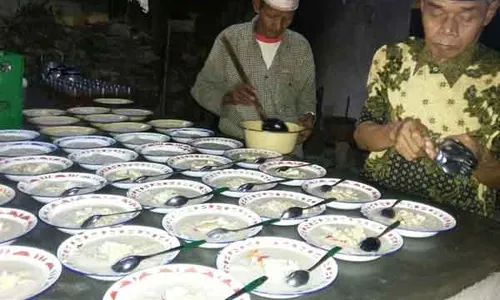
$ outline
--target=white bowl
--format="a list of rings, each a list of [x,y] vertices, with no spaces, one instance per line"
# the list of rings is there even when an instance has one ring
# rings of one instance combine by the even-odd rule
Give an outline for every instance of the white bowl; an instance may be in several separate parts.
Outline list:
[[[381,246],[377,251],[371,252],[366,252],[360,249],[359,245],[365,238],[377,236],[385,230],[387,226],[362,218],[353,218],[345,216],[335,215],[328,215],[310,218],[299,225],[297,229],[300,236],[308,243],[321,249],[328,250],[336,246],[343,247],[334,257],[341,260],[356,262],[361,262],[372,261],[386,255],[389,255],[401,249],[403,245],[403,238],[393,230],[380,238]]]
[[[240,169],[228,169],[224,170],[214,171],[209,173],[202,177],[202,181],[206,184],[214,188],[222,188],[226,187],[230,189],[222,193],[224,195],[230,197],[238,198],[251,193],[272,189],[277,186],[277,183],[272,183],[260,185],[256,185],[250,192],[243,192],[237,191],[237,188],[246,183],[262,183],[275,181],[275,178],[259,171]]]
[[[457,222],[453,216],[438,208],[425,204],[408,200],[404,200],[397,205],[394,209],[396,216],[393,220],[382,216],[381,211],[385,208],[392,206],[397,199],[384,199],[364,204],[361,209],[361,213],[370,220],[386,225],[390,225],[397,219],[401,220],[401,225],[394,230],[404,237],[417,238],[424,238],[433,236],[440,232],[448,231],[452,229],[456,226]]]
[[[9,245],[15,242],[20,238],[30,232],[36,227],[38,220],[36,216],[26,211],[18,209],[10,208],[0,208],[0,222],[3,226],[2,235],[0,235],[0,245],[2,246]]]
[[[42,222],[54,227],[63,232],[72,235],[94,230],[98,228],[111,227],[126,223],[138,216],[140,212],[136,211],[141,209],[141,205],[135,200],[123,196],[104,194],[90,194],[63,198],[45,205],[38,211],[38,216]],[[100,219],[104,223],[96,223],[97,226],[87,229],[80,228],[80,224],[89,217],[103,212],[105,208],[118,212],[135,211],[137,212],[126,214],[118,215],[113,218],[109,217]]]
[[[60,172],[68,169],[73,165],[72,161],[66,158],[55,156],[26,156],[22,157],[12,158],[0,160],[0,173],[2,173],[9,179],[13,181],[23,181],[31,179],[32,177],[52,173]],[[12,170],[13,167],[22,168],[31,168],[26,172],[22,172],[26,170],[18,169],[20,171]]]
[[[306,162],[296,161],[272,161],[262,164],[259,168],[259,170],[274,177],[284,179],[289,179],[289,181],[285,181],[279,184],[290,186],[301,186],[305,181],[313,179],[320,178],[326,176],[327,172],[324,168],[316,164],[312,165],[308,165],[303,167],[299,167],[299,166],[308,164]],[[280,167],[295,167],[289,170],[290,173],[282,173],[275,170]],[[298,174],[298,176],[292,175],[294,174]]]
[[[78,274],[87,276],[96,280],[109,281],[115,281],[131,273],[116,273],[111,269],[111,265],[123,257],[130,255],[145,255],[155,253],[180,246],[178,239],[157,228],[142,226],[123,225],[123,226],[102,228],[89,231],[69,237],[57,248],[57,255],[63,265],[68,269]],[[142,261],[139,265],[133,272],[137,272],[155,266],[167,264],[176,257],[179,251],[175,251],[170,253],[162,255]],[[124,252],[119,251],[116,247],[124,247]],[[112,246],[116,252],[110,251]]]
[[[268,191],[264,191],[248,194],[239,199],[239,205],[251,209],[259,215],[265,220],[281,217],[282,213],[286,210],[292,207],[306,207],[311,206],[323,201],[323,199],[299,193],[280,190],[272,190]],[[273,224],[277,226],[291,226],[299,224],[305,219],[317,216],[323,213],[326,209],[325,204],[310,210],[303,211],[305,212],[300,218],[292,219],[283,219],[283,220]]]
[[[142,121],[146,119],[150,116],[153,115],[153,112],[149,110],[141,109],[136,109],[132,108],[128,109],[129,108],[124,108],[122,109],[114,109],[113,108],[112,113],[119,115],[123,115],[128,117],[130,121]]]
[[[176,208],[168,206],[162,205],[168,200],[176,195],[183,195],[189,197],[201,196],[212,191],[210,187],[202,183],[188,180],[163,180],[139,185],[131,189],[127,192],[127,196],[138,201],[142,205],[148,209],[153,208],[152,212],[167,214]],[[185,206],[189,206],[206,202],[213,198],[213,194],[211,194],[206,196],[189,201]]]
[[[138,154],[132,150],[119,148],[99,148],[93,149],[84,150],[73,153],[68,156],[68,158],[77,163],[83,168],[90,170],[96,170],[104,166],[119,163],[127,162],[132,161],[138,158]]]
[[[169,129],[182,128],[191,127],[195,124],[193,122],[185,120],[173,119],[155,119],[157,120],[152,120],[147,123],[152,126],[158,131],[165,134],[165,130]]]
[[[188,154],[184,155],[180,155],[172,157],[167,160],[167,164],[173,168],[179,170],[187,170],[181,173],[186,176],[195,177],[201,177],[209,173],[211,171],[197,171],[201,168],[206,165],[210,165],[214,166],[213,170],[223,165],[222,169],[223,168],[230,168],[232,161],[227,158],[219,156],[203,154]]]
[[[60,126],[71,125],[75,124],[79,122],[79,119],[77,118],[66,116],[43,116],[41,117],[36,117],[28,119],[29,122],[36,125],[41,126]]]
[[[264,162],[273,161],[281,161],[284,157],[278,152],[264,149],[244,148],[239,149],[228,150],[224,152],[224,156],[234,161],[239,161],[244,159],[248,161],[245,161],[236,163],[236,165],[243,168],[252,169],[258,169],[261,164],[257,164],[252,162],[254,160],[260,158],[269,158]]]
[[[0,205],[4,205],[8,203],[14,199],[16,195],[16,191],[10,187],[5,185],[0,184]]]
[[[330,203],[326,206],[336,209],[349,210],[361,208],[363,204],[378,200],[381,196],[380,191],[373,187],[356,181],[347,180],[332,188],[332,191],[326,193],[321,190],[321,186],[326,185],[330,186],[341,180],[340,178],[321,178],[317,179],[309,180],[303,183],[302,189],[305,193],[322,198],[330,198],[334,197],[338,200]]]
[[[23,110],[23,115],[28,118],[42,117],[47,116],[60,116],[65,114],[67,113],[63,110],[57,109],[27,109]]]
[[[216,155],[224,155],[225,151],[233,149],[242,148],[244,144],[241,142],[233,139],[213,137],[214,138],[204,138],[196,139],[190,142],[190,144],[197,149],[200,153]]]
[[[93,100],[94,102],[107,105],[127,105],[132,104],[135,102],[129,99],[117,98],[97,98]]]
[[[192,127],[188,128],[182,128],[173,130],[166,132],[174,141],[181,143],[188,143],[194,140],[199,138],[210,137],[215,135],[214,131],[202,128],[197,128]]]
[[[18,183],[17,188],[22,192],[33,197],[36,200],[42,203],[49,203],[57,200],[61,198],[60,195],[64,191],[74,187],[85,187],[85,189],[79,190],[78,195],[93,193],[103,188],[107,183],[105,178],[93,174],[83,173],[53,173],[50,174],[33,177],[29,180]]]
[[[31,285],[24,281],[16,280],[13,287],[6,289],[1,297],[4,299],[33,299],[47,290],[58,280],[62,272],[62,267],[59,261],[55,256],[48,252],[37,248],[21,246],[9,246],[0,246],[0,270],[10,270],[15,274],[22,271],[27,276],[27,280],[34,281]],[[3,295],[8,295],[8,297],[3,297]]]
[[[13,157],[26,156],[43,155],[47,155],[57,150],[58,148],[56,145],[48,143],[43,142],[29,141],[25,141],[21,142],[12,142],[0,143],[0,157]]]
[[[116,300],[129,299],[130,295],[135,295],[137,299],[166,299],[183,300],[183,296],[178,296],[179,290],[184,291],[192,290],[203,296],[196,299],[225,299],[235,292],[242,289],[243,285],[232,277],[221,271],[206,266],[187,264],[171,264],[169,265],[156,267],[134,273],[127,276],[112,285],[105,294],[103,300]],[[246,294],[234,299],[237,300],[250,300],[250,296]]]
[[[86,121],[91,123],[92,126],[99,127],[103,125],[104,124],[113,123],[124,122],[129,120],[130,119],[126,116],[122,115],[110,114],[95,114],[91,115],[87,115],[82,117],[82,119]]]
[[[116,144],[116,140],[110,137],[93,135],[86,135],[82,136],[73,136],[60,138],[55,140],[54,144],[63,149],[65,152],[70,153],[78,152],[78,151],[98,148],[109,147]]]
[[[82,126],[54,126],[52,127],[45,127],[40,130],[40,133],[47,135],[54,139],[65,137],[77,136],[90,135],[94,134],[98,131],[94,128]]]
[[[175,210],[165,215],[162,221],[162,226],[168,233],[185,241],[190,241],[205,240],[208,242],[200,246],[202,248],[207,248],[211,249],[224,247],[233,242],[257,235],[262,230],[262,226],[239,232],[240,233],[230,234],[220,239],[212,239],[205,234],[216,228],[226,228],[233,229],[240,228],[256,224],[262,221],[260,217],[252,211],[237,205],[214,203],[202,204],[188,206]]]
[[[265,275],[270,279],[251,293],[264,298],[280,299],[293,298],[316,293],[326,288],[334,282],[338,275],[338,265],[332,257],[328,259],[310,274],[310,279],[308,284],[296,288],[288,285],[285,280],[285,276],[298,269],[308,269],[327,253],[323,250],[313,247],[303,242],[292,239],[276,237],[255,237],[242,241],[234,242],[222,250],[217,257],[216,264],[218,269],[228,273],[240,281],[247,282]]]
[[[170,137],[166,135],[158,133],[144,132],[140,132],[138,133],[127,133],[116,135],[115,139],[126,147],[135,151],[139,153],[139,148],[143,145],[153,143],[164,142],[168,142],[170,139]]]
[[[169,177],[173,171],[170,167],[158,163],[138,162],[127,162],[125,163],[121,163],[113,164],[102,167],[96,171],[96,174],[105,178],[111,182],[118,179],[131,177],[136,178],[141,176],[166,174],[164,177],[155,177],[144,182],[152,182],[164,179]],[[138,183],[134,183],[130,181],[125,181],[123,182],[111,183],[114,187],[122,189],[130,189],[141,184]]]
[[[32,140],[38,138],[41,134],[35,131],[25,130],[0,130],[0,143],[6,142],[10,142],[25,141]]]
[[[76,107],[68,109],[67,112],[81,118],[86,115],[101,114],[105,114],[110,112],[110,108],[100,107],[90,106],[88,107]]]
[[[197,151],[194,147],[184,144],[179,143],[161,142],[157,142],[141,145],[137,150],[144,158],[148,160],[153,162],[166,163],[171,157],[180,155],[191,154]]]
[[[152,127],[149,125],[144,123],[134,122],[117,122],[119,123],[114,123],[102,124],[100,127],[101,130],[108,132],[112,135],[115,136],[122,133],[144,132],[149,130]]]

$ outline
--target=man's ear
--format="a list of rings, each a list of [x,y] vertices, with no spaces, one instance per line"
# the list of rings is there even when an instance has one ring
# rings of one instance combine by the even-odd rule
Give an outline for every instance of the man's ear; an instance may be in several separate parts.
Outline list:
[[[491,22],[493,18],[496,14],[500,6],[500,2],[499,0],[495,0],[490,4],[489,5],[486,17],[484,22],[483,25],[486,26]]]

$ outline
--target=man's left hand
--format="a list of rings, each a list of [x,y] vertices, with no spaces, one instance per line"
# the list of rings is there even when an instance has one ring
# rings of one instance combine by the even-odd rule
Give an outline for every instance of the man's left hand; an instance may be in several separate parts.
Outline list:
[[[304,130],[300,132],[297,140],[297,144],[302,144],[312,135],[314,127],[315,119],[313,115],[311,114],[303,114],[299,117],[298,122],[298,124],[304,127]]]
[[[478,160],[478,162],[482,160],[483,151],[483,147],[479,144],[477,140],[467,134],[460,134],[462,135],[449,136],[448,138],[454,139],[459,141],[473,153]],[[433,143],[429,139],[426,143],[426,152],[429,157],[433,160],[437,157],[437,150]]]

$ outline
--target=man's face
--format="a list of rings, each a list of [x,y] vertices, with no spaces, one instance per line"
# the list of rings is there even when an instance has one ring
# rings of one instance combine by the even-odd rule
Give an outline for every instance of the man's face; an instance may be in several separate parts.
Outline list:
[[[259,15],[257,27],[259,33],[269,38],[277,38],[283,35],[285,31],[290,25],[293,20],[294,12],[288,12],[282,11],[275,9],[264,3],[264,0],[254,1],[254,6],[255,10]]]
[[[489,4],[486,0],[467,1],[447,0],[422,0],[422,11],[426,45],[435,59],[442,62],[453,58],[460,54],[463,50],[477,41],[484,27],[490,22],[496,11],[498,3]]]

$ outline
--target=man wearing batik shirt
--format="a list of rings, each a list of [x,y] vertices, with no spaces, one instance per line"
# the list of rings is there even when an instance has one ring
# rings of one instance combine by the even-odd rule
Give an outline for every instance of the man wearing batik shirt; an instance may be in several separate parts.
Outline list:
[[[425,41],[414,39],[395,45],[381,47],[374,56],[368,82],[368,97],[355,136],[358,146],[371,152],[363,172],[368,179],[401,191],[426,197],[486,216],[492,216],[500,182],[500,164],[498,155],[500,150],[500,54],[477,44],[478,39],[483,29],[495,15],[499,6],[499,0],[462,1],[458,0],[422,0],[421,4],[425,37]],[[436,155],[436,143],[447,137],[456,138],[475,154],[479,161],[478,167],[471,178],[445,174],[433,161]]]
[[[295,10],[299,7],[299,0],[253,0],[254,9],[258,15],[250,22],[234,25],[226,29],[217,37],[210,54],[193,87],[191,93],[200,105],[220,117],[219,128],[224,134],[238,138],[243,138],[243,132],[238,123],[247,120],[258,120],[259,116],[254,107],[254,100],[259,99],[269,117],[276,117],[286,121],[297,122],[306,128],[299,138],[299,143],[304,142],[312,132],[315,116],[316,101],[315,92],[315,70],[312,52],[309,43],[302,35],[287,29],[293,19]],[[251,85],[243,84],[221,40],[225,35],[233,47],[246,73],[251,81]]]

